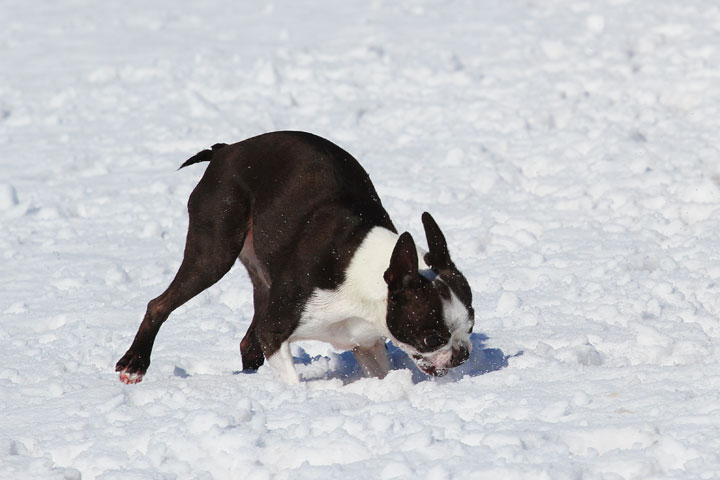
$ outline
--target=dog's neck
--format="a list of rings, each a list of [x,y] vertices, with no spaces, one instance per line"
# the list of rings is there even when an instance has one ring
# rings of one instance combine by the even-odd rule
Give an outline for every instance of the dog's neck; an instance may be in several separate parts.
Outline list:
[[[346,272],[344,284],[356,291],[361,297],[370,301],[385,301],[387,297],[387,285],[383,276],[389,265],[391,256],[398,237],[396,233],[381,227],[374,227],[366,236],[356,251]]]
[[[388,286],[384,279],[384,273],[388,269],[393,250],[398,240],[399,235],[385,228],[375,226],[366,236],[355,253],[346,272],[346,277],[343,287],[353,291],[361,301],[375,303],[377,312],[371,319],[385,331],[387,337],[391,338],[387,329],[386,321]],[[426,252],[416,246],[421,274],[431,279],[436,275],[426,264],[423,258]]]
[[[356,251],[345,273],[345,281],[334,290],[317,290],[313,295],[305,307],[304,320],[293,336],[296,339],[319,339],[329,342],[339,348],[350,349],[356,345],[367,346],[375,343],[379,335],[394,340],[387,326],[387,307],[388,287],[384,279],[384,273],[388,269],[393,250],[398,240],[398,234],[381,227],[375,227],[367,233]],[[425,266],[422,256],[424,252],[418,251],[421,266]],[[327,324],[336,325],[331,331],[327,331]],[[342,331],[342,335],[334,335],[335,330]]]
[[[390,264],[391,256],[399,235],[383,227],[374,227],[366,236],[355,253],[347,270],[345,284],[353,286],[364,298],[376,300],[386,300],[388,291],[386,282],[384,280],[384,274]],[[417,246],[419,273],[432,281],[438,275],[424,262],[425,251]]]

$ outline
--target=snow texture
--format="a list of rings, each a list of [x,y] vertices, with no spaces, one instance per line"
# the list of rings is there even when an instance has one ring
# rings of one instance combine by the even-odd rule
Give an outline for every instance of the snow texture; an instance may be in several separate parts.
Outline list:
[[[640,479],[713,478],[720,470],[720,146],[720,7],[712,1],[371,0],[366,2],[292,1],[113,2],[4,0],[0,8],[0,479],[311,479],[326,478],[429,479]],[[420,213],[428,209],[444,228],[453,256],[473,287],[476,320],[471,361],[442,379],[427,379],[398,349],[392,349],[393,369],[385,380],[363,378],[352,355],[315,342],[293,348],[302,384],[282,385],[266,365],[254,374],[242,374],[238,345],[253,315],[250,282],[241,267],[174,313],[159,334],[149,373],[140,385],[120,384],[113,366],[129,345],[148,301],[165,290],[181,261],[187,224],[185,203],[205,166],[175,171],[186,158],[216,142],[231,142],[280,128],[306,130],[331,139],[355,155],[367,169],[396,225],[423,239]]]

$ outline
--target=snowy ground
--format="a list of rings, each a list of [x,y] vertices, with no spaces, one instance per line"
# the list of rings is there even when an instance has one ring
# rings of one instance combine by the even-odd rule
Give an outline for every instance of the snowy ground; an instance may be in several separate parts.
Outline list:
[[[720,150],[720,8],[709,1],[416,1],[120,2],[2,0],[0,12],[0,479],[316,479],[320,478],[519,479],[638,479],[713,478],[720,470]],[[422,239],[420,212],[430,210],[446,232],[453,255],[473,286],[477,316],[473,357],[463,368],[440,380],[427,380],[395,351],[395,368],[385,380],[360,378],[353,357],[320,344],[301,344],[294,352],[304,384],[290,387],[278,382],[266,366],[256,374],[242,374],[238,346],[252,315],[250,284],[241,267],[175,313],[159,334],[150,371],[142,384],[127,387],[118,381],[113,365],[129,345],[148,302],[168,285],[181,259],[187,219],[184,205],[204,166],[175,171],[182,161],[205,147],[279,129],[302,129],[328,137],[355,155],[368,170],[396,224]]]

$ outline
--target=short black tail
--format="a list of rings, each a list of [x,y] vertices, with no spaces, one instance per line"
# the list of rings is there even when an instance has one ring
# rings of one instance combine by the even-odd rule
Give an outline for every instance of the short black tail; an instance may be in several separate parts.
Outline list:
[[[207,149],[200,152],[190,158],[183,163],[179,168],[180,169],[190,165],[211,160],[215,152],[228,146],[228,144],[222,143],[217,143],[210,148],[212,149]]]

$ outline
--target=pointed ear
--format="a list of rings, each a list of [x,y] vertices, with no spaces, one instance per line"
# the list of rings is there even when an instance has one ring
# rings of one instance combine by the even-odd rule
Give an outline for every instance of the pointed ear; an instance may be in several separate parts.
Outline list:
[[[390,261],[389,267],[384,274],[384,278],[388,286],[390,292],[397,292],[407,287],[411,280],[418,276],[418,263],[417,250],[412,236],[408,232],[404,232],[399,238],[394,248]]]
[[[427,264],[434,269],[441,270],[450,268],[452,264],[449,253],[446,240],[438,225],[433,218],[428,212],[424,212],[422,216],[422,222],[424,227],[429,249],[429,253],[426,254],[424,258]]]

